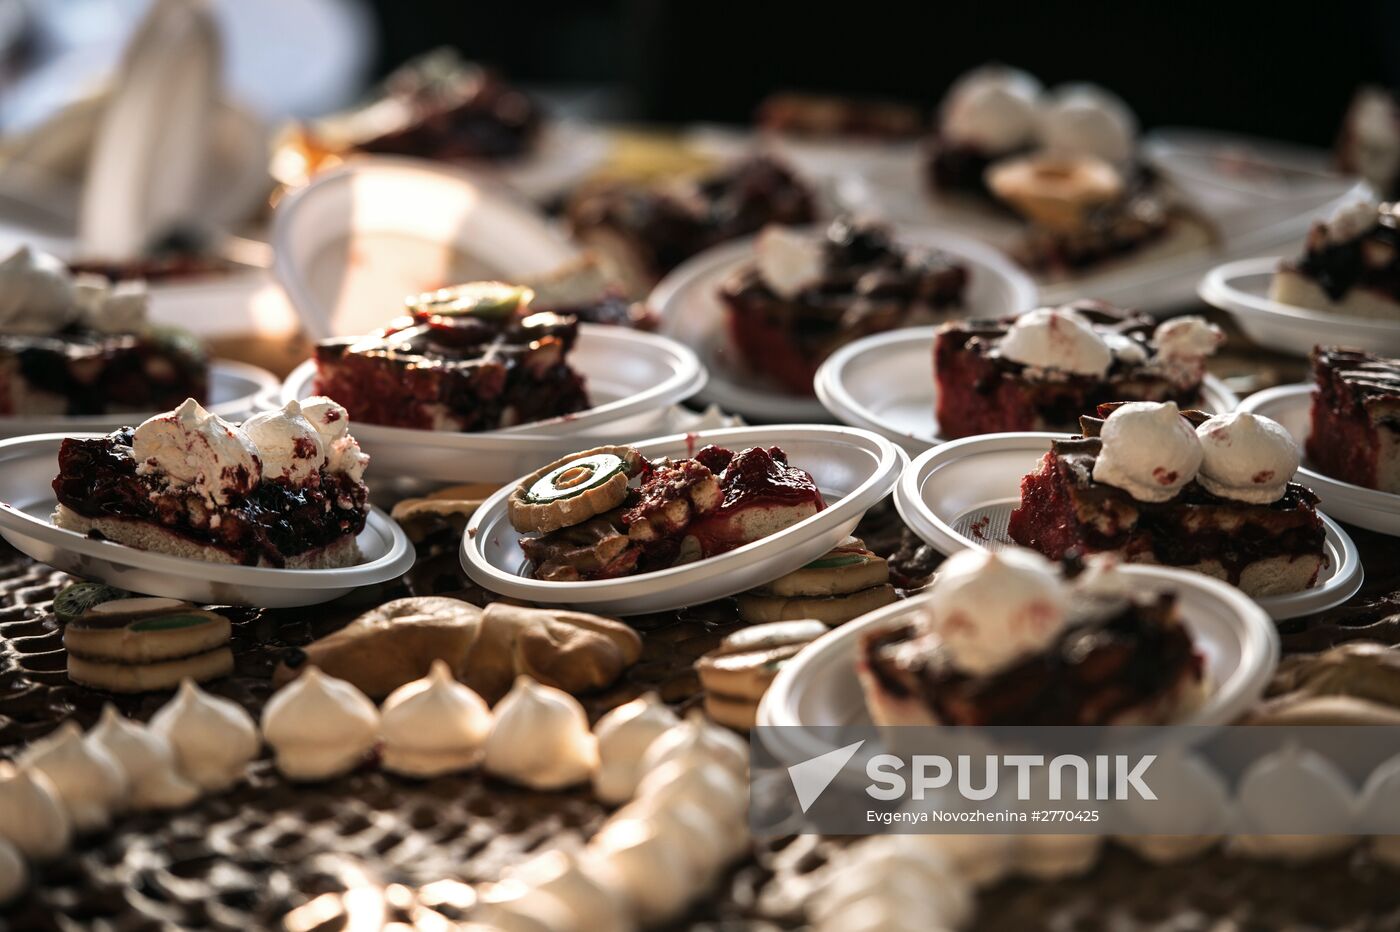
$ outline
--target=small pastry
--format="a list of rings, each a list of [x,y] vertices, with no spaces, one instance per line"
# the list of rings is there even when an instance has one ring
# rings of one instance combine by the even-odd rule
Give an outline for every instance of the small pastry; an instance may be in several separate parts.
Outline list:
[[[274,748],[278,769],[292,781],[314,781],[328,779],[349,772],[362,761],[378,741],[379,714],[373,703],[350,683],[324,674],[314,666],[294,681],[277,692],[264,707],[261,723],[265,739]]]
[[[583,522],[620,506],[625,499],[629,480],[641,470],[642,460],[633,448],[620,446],[604,446],[573,454],[539,469],[522,480],[510,496],[507,504],[508,518],[516,531],[546,533]]]
[[[414,542],[421,542],[437,531],[448,530],[458,535],[464,532],[468,520],[485,500],[498,489],[497,485],[477,483],[448,486],[424,497],[403,499],[393,506],[391,516]]]
[[[710,717],[724,726],[747,731],[754,726],[758,703],[784,663],[828,630],[820,620],[799,620],[761,624],[741,629],[726,637],[716,649],[702,656],[694,665],[705,692],[705,710]]]
[[[150,720],[151,729],[166,738],[172,745],[181,774],[205,791],[220,791],[232,785],[242,776],[247,765],[261,750],[256,724],[243,708],[230,700],[212,696],[198,687],[193,680],[186,678],[174,696]]]
[[[1239,818],[1238,833],[1229,840],[1229,851],[1249,857],[1299,863],[1341,852],[1356,840],[1350,833],[1336,833],[1337,826],[1352,826],[1358,804],[1348,779],[1330,760],[1318,753],[1290,744],[1253,762],[1240,777],[1236,790],[1236,808]],[[1282,813],[1291,827],[1305,823],[1312,830],[1301,834],[1282,834],[1265,831],[1278,824]]]
[[[589,843],[589,850],[600,876],[610,888],[621,893],[643,925],[659,924],[674,919],[682,913],[699,891],[694,876],[688,873],[688,860],[674,842],[647,820],[628,819],[609,822]]]
[[[66,625],[63,636],[69,679],[87,686],[123,693],[171,689],[187,677],[202,682],[232,673],[234,658],[230,649],[231,625],[227,618],[217,613],[199,610],[178,600],[158,598],[132,598],[103,602]]]
[[[27,767],[0,762],[0,839],[6,840],[31,860],[42,861],[57,857],[67,848],[72,836],[73,826],[67,810],[53,785],[46,776]]]
[[[491,712],[482,698],[471,689],[455,681],[447,664],[441,660],[435,660],[427,677],[400,687],[387,698],[380,713],[383,740],[382,765],[386,770],[406,776],[425,778],[473,768],[479,761],[492,724]]]
[[[551,932],[630,932],[634,928],[625,903],[618,893],[602,882],[588,860],[561,850],[551,850],[506,870],[505,878],[521,883],[530,890],[549,895],[564,904],[572,915],[581,920],[573,926]]]
[[[575,698],[561,690],[539,684],[529,677],[521,675],[511,690],[494,710],[495,725],[485,744],[483,767],[489,774],[538,790],[559,789],[587,781],[598,765],[597,739],[589,732],[585,711]]]
[[[1131,832],[1116,836],[1119,842],[1153,864],[1165,864],[1189,859],[1207,851],[1219,841],[1222,827],[1228,825],[1231,809],[1229,790],[1223,778],[1198,756],[1187,752],[1164,753],[1153,766],[1153,774],[1158,796],[1156,800],[1144,800],[1131,796],[1122,803],[1122,814]]]
[[[964,927],[973,916],[972,891],[967,881],[956,874],[950,863],[912,840],[914,836],[890,835],[864,839],[842,853],[829,880],[813,898],[808,913],[820,929],[846,929],[876,904],[888,911],[888,915],[918,915],[924,928],[949,929]]]
[[[1394,869],[1400,869],[1400,759],[1392,758],[1373,771],[1363,788],[1360,799],[1360,825],[1375,835],[1370,839],[1372,855],[1379,861]]]
[[[0,836],[0,907],[14,900],[28,886],[29,876],[28,867],[23,857],[15,845]]]
[[[80,726],[70,719],[54,733],[31,745],[18,759],[19,764],[47,777],[67,811],[74,828],[79,832],[93,831],[108,826],[113,812],[119,810],[125,803],[128,787],[127,776],[119,764],[101,745],[85,741]]]
[[[987,183],[994,193],[1036,224],[1057,231],[1076,231],[1084,225],[1085,219],[1093,210],[1115,202],[1122,197],[1125,187],[1123,177],[1110,163],[1091,155],[1057,155],[1037,154],[1004,161],[990,168],[987,174]]]
[[[717,763],[741,782],[747,775],[749,760],[748,743],[730,731],[707,721],[696,712],[692,712],[684,722],[660,736],[648,747],[641,764],[642,773],[649,773],[674,760],[702,762],[709,761]]]
[[[679,717],[653,693],[649,693],[610,711],[599,720],[594,729],[598,744],[599,766],[593,781],[595,795],[605,804],[620,804],[632,798],[643,772],[641,768],[645,752],[655,739],[679,723]]]
[[[687,874],[706,883],[711,882],[721,867],[737,853],[731,825],[690,800],[652,796],[641,797],[618,810],[613,817],[614,821],[637,820],[648,822],[673,848],[681,852],[688,865]]]
[[[737,846],[747,842],[747,822],[748,792],[744,781],[713,760],[673,760],[646,774],[638,785],[636,800],[662,806],[671,803],[697,805],[711,814],[727,828]]]
[[[107,704],[98,724],[86,737],[89,742],[100,746],[115,759],[125,773],[129,784],[128,803],[135,810],[162,810],[182,808],[199,797],[199,788],[182,776],[177,770],[174,751],[168,739],[144,725],[122,717],[113,705]]]

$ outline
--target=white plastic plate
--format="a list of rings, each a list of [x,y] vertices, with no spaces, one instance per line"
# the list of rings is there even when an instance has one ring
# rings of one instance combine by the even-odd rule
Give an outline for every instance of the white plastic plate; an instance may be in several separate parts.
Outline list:
[[[294,607],[325,603],[359,587],[393,580],[408,570],[415,559],[412,546],[399,526],[378,509],[371,510],[365,530],[358,537],[363,562],[350,567],[330,569],[284,569],[223,564],[144,551],[110,541],[98,540],[53,525],[49,520],[57,504],[51,485],[58,470],[58,451],[64,437],[100,436],[54,433],[0,441],[0,536],[29,557],[76,576],[96,579],[130,591],[187,600],[201,604],[230,604],[269,607]]]
[[[851,426],[872,430],[900,444],[912,456],[943,442],[935,416],[936,390],[933,372],[932,346],[937,327],[921,327],[874,335],[855,342],[835,352],[819,370],[815,379],[816,394],[830,415]],[[1202,387],[1202,409],[1214,414],[1233,410],[1239,400],[1220,380],[1208,375]]]
[[[1348,346],[1386,355],[1400,354],[1400,314],[1392,321],[1358,317],[1283,304],[1267,297],[1272,276],[1280,261],[1277,256],[1233,262],[1211,269],[1200,282],[1198,292],[1202,300],[1229,313],[1248,337],[1256,343],[1294,355],[1307,356],[1317,344]]]
[[[504,482],[530,472],[542,464],[581,448],[577,434],[617,431],[611,442],[652,435],[667,408],[692,396],[705,382],[706,372],[692,351],[670,339],[619,327],[583,324],[569,363],[587,378],[588,391],[596,406],[575,414],[498,431],[475,433],[423,430],[352,422],[352,433],[372,459],[376,476],[405,476],[442,481]],[[283,385],[282,401],[312,396],[315,362],[307,361],[294,370]]]
[[[278,387],[277,379],[270,373],[257,367],[229,360],[215,359],[210,361],[209,382],[210,396],[205,406],[225,419],[240,421],[256,411],[259,396]],[[142,413],[125,413],[85,416],[22,416],[0,417],[0,438],[5,438],[52,432],[109,432],[123,426],[135,426],[158,412],[153,411]]]
[[[787,453],[790,463],[811,473],[829,506],[825,510],[773,535],[724,554],[682,566],[618,579],[584,582],[548,582],[526,576],[527,563],[519,546],[519,535],[508,522],[506,505],[514,480],[487,500],[470,519],[461,544],[461,564],[474,581],[495,593],[544,604],[568,606],[606,614],[627,615],[670,610],[701,603],[748,590],[794,570],[825,553],[850,534],[866,511],[889,493],[907,460],[901,449],[878,435],[845,427],[788,425],[710,430],[661,438],[634,445],[647,457],[684,457],[711,443],[737,450],[753,446],[779,446]],[[540,460],[521,475],[526,475],[551,460]]]
[[[1019,502],[1020,481],[1049,450],[1051,441],[1068,435],[1039,432],[994,434],[951,441],[917,456],[900,479],[895,491],[895,505],[908,526],[920,537],[946,555],[971,546],[994,550],[1013,545],[1006,533],[1007,519]],[[1315,587],[1296,593],[1261,597],[1256,600],[1276,621],[1320,611],[1343,603],[1359,590],[1363,577],[1359,554],[1353,542],[1332,519],[1322,516],[1326,528],[1325,563]]]
[[[1280,651],[1279,636],[1268,615],[1234,587],[1202,575],[1162,567],[1126,566],[1122,570],[1144,590],[1175,592],[1182,618],[1204,658],[1208,694],[1200,707],[1181,724],[1218,725],[1233,721],[1259,699],[1273,674]],[[788,726],[764,735],[779,760],[797,762],[832,749],[822,726],[872,725],[855,671],[861,642],[868,633],[885,628],[921,610],[922,597],[898,602],[830,631],[783,665],[759,705],[757,722],[762,726]]]
[[[1311,488],[1319,497],[1326,512],[1344,522],[1393,536],[1400,536],[1400,495],[1367,488],[1329,477],[1310,466],[1305,458],[1299,473],[1301,482]],[[1310,433],[1310,411],[1313,386],[1308,383],[1276,387],[1251,395],[1240,404],[1240,409],[1271,418],[1286,428],[1301,447],[1305,444]]]
[[[469,280],[488,278],[518,280],[548,274],[578,256],[577,249],[561,236],[538,210],[505,188],[449,166],[404,157],[357,157],[339,168],[316,175],[311,183],[279,202],[273,220],[274,271],[313,338],[371,332],[400,314],[405,296]]]
[[[647,302],[660,317],[662,332],[697,350],[710,372],[710,382],[700,397],[753,421],[824,421],[830,418],[817,398],[793,395],[760,374],[749,372],[729,345],[724,309],[717,293],[724,280],[753,257],[752,236],[701,253],[667,275],[652,292]],[[969,266],[971,276],[966,304],[955,316],[996,317],[1033,308],[1038,301],[1035,285],[1018,267],[995,249],[959,235],[929,228],[897,228],[897,239],[912,245],[940,249],[961,259]]]

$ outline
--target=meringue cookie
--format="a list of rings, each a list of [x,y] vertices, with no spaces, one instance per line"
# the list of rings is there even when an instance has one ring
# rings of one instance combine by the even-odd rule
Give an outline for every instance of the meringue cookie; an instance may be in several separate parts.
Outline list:
[[[488,773],[534,789],[543,790],[558,789],[586,781],[597,767],[597,742],[589,731],[585,711],[574,697],[556,688],[541,685],[528,676],[520,675],[510,691],[494,709],[495,725],[485,744],[483,767]]]
[[[720,764],[711,760],[687,758],[668,761],[646,774],[638,785],[636,799],[660,805],[671,802],[694,804],[711,813],[733,833],[738,845],[747,844],[747,822],[748,792],[744,782]]]
[[[473,912],[473,918],[493,932],[570,932],[587,929],[587,917],[579,915],[567,904],[547,892],[531,889],[518,882],[505,881],[489,885],[483,890]]]
[[[373,703],[351,683],[324,674],[318,667],[311,666],[271,697],[263,711],[261,722],[264,738],[274,748],[278,769],[290,779],[298,781],[323,780],[346,773],[361,762],[378,741],[379,713]]]
[[[302,413],[299,403],[291,399],[279,410],[266,411],[252,416],[243,422],[242,431],[253,443],[261,462],[263,476],[269,478],[283,478],[293,486],[303,486],[312,476],[317,474],[326,458],[326,450],[319,431]]]
[[[551,896],[565,906],[573,916],[581,919],[572,926],[555,932],[629,932],[634,927],[623,899],[596,876],[596,871],[587,860],[560,850],[551,850],[505,871],[505,878],[524,884],[528,888]]]
[[[455,680],[446,661],[434,660],[428,676],[398,688],[387,697],[381,711],[381,733],[383,738],[382,765],[386,770],[408,776],[425,778],[475,767],[482,756],[484,744],[492,728],[492,715],[485,701],[474,691]]]
[[[1289,432],[1275,421],[1249,412],[1233,412],[1213,416],[1195,429],[1204,455],[1197,479],[1207,491],[1219,496],[1255,504],[1267,504],[1281,499],[1301,462],[1301,449]]]
[[[596,796],[604,803],[617,804],[631,799],[642,774],[642,762],[648,748],[656,739],[679,723],[679,717],[652,692],[609,711],[599,720],[594,729],[598,745],[599,767],[592,780]]]
[[[700,891],[694,877],[687,872],[688,862],[684,855],[649,822],[633,819],[609,821],[589,843],[589,851],[599,876],[609,888],[619,893],[630,905],[634,914],[646,925],[662,923],[679,915]]]
[[[1063,626],[1069,594],[1054,565],[1034,551],[1016,548],[996,553],[978,550],[960,551],[942,565],[928,595],[928,621],[940,637],[954,666],[975,675],[992,673],[1049,645]]]
[[[662,837],[674,845],[689,863],[689,871],[694,877],[709,879],[727,862],[737,854],[732,827],[688,799],[649,796],[642,797],[618,810],[612,818],[619,821],[630,819],[645,821],[652,825]]]
[[[1158,864],[1178,862],[1202,854],[1220,840],[1219,829],[1228,823],[1230,816],[1229,790],[1223,778],[1197,755],[1183,751],[1162,753],[1152,767],[1153,783],[1159,798],[1153,801],[1131,796],[1120,804],[1120,810],[1130,834],[1118,835],[1118,841],[1146,860]]]
[[[871,837],[855,844],[836,862],[836,869],[814,898],[808,912],[824,928],[843,928],[842,922],[856,919],[871,908],[871,902],[900,906],[893,912],[918,914],[926,928],[956,928],[966,925],[973,916],[972,890],[968,882],[957,874],[950,863],[928,848],[912,840],[915,836],[890,835]]]
[[[46,776],[27,767],[0,762],[0,839],[5,839],[29,859],[44,860],[56,857],[66,849],[72,837],[72,824],[67,811],[52,784]]]
[[[826,269],[826,247],[822,239],[809,233],[771,223],[761,231],[755,241],[756,267],[761,278],[779,296],[790,299],[821,281]]]
[[[974,146],[988,153],[1005,153],[1028,146],[1035,135],[1037,124],[1036,104],[1042,90],[1040,83],[1026,72],[998,65],[991,65],[976,69],[959,78],[951,87],[941,108],[940,131],[942,136],[954,142]]]
[[[908,839],[911,845],[924,848],[947,861],[956,873],[976,887],[991,886],[1007,876],[1016,862],[1016,852],[1019,836],[985,834],[919,834],[895,836]]]
[[[99,300],[89,306],[88,316],[94,329],[111,334],[135,333],[140,331],[146,326],[148,315],[149,295],[146,283],[142,280],[119,281],[108,288]]]
[[[301,413],[316,429],[321,437],[326,456],[326,468],[332,472],[344,473],[357,482],[362,479],[371,457],[362,452],[359,444],[349,433],[349,415],[344,407],[324,396],[312,396],[301,402]]]
[[[1374,770],[1366,782],[1360,797],[1360,828],[1375,834],[1371,841],[1373,856],[1382,863],[1394,868],[1400,868],[1400,757],[1393,757]]]
[[[1172,360],[1199,360],[1214,353],[1224,340],[1224,332],[1198,315],[1188,315],[1164,321],[1155,328],[1152,341],[1159,357]]]
[[[25,860],[14,845],[0,837],[0,906],[11,902],[24,890],[28,883],[28,869]]]
[[[1345,775],[1326,757],[1292,743],[1257,760],[1246,769],[1238,782],[1235,807],[1239,817],[1239,834],[1230,839],[1230,851],[1252,857],[1297,862],[1326,856],[1343,850],[1355,840],[1350,833],[1336,833],[1337,826],[1351,826],[1356,813],[1357,800]],[[1278,813],[1289,813],[1291,818],[1305,815],[1313,831],[1307,834],[1266,833],[1271,826],[1277,826]]]
[[[1100,377],[1106,374],[1113,362],[1113,350],[1088,321],[1069,307],[1052,308],[1046,307],[1029,311],[1016,317],[998,344],[1001,357],[1032,367]]]
[[[123,718],[112,704],[105,707],[98,725],[86,736],[89,742],[102,747],[121,767],[126,774],[129,786],[128,804],[136,810],[160,810],[180,808],[193,802],[199,795],[199,788],[179,774],[176,768],[174,749],[167,738],[142,724]]]
[[[174,697],[151,718],[150,729],[170,741],[181,774],[205,791],[220,791],[230,786],[242,776],[247,765],[261,750],[256,724],[245,710],[230,700],[212,696],[198,687],[192,679],[185,678]]]
[[[257,485],[260,477],[260,463],[255,446],[243,431],[204,409],[198,402],[190,398],[173,411],[155,416],[140,424],[134,431],[132,453],[139,474],[162,474],[172,483],[193,488],[213,504],[227,504],[231,492],[244,494]]]
[[[1121,166],[1132,160],[1136,149],[1137,122],[1131,110],[1117,95],[1093,84],[1069,84],[1054,89],[1043,107],[1040,118],[1040,132],[1042,144],[1049,153],[1060,155],[1091,155]]]
[[[18,759],[19,763],[45,775],[57,792],[69,815],[75,829],[80,832],[97,830],[109,824],[113,812],[121,808],[126,799],[128,787],[126,774],[115,759],[100,745],[84,741],[80,725],[69,719],[54,733],[30,746]]]
[[[1115,409],[1104,422],[1100,434],[1102,446],[1093,468],[1092,479],[1123,489],[1138,501],[1159,502],[1170,500],[1198,474],[1204,454],[1196,434],[1174,403],[1130,402]]]
[[[697,711],[688,716],[685,721],[656,738],[647,748],[642,758],[638,772],[641,777],[675,759],[700,760],[713,760],[728,770],[741,781],[747,776],[749,756],[747,743],[729,730],[714,724]]]
[[[42,335],[54,333],[73,321],[80,311],[72,276],[64,263],[52,255],[34,250],[25,244],[0,263],[0,332],[30,335]]]

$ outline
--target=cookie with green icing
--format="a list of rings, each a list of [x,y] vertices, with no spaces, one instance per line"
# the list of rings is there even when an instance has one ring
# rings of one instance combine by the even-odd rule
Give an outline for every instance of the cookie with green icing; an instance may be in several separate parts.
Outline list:
[[[70,679],[88,686],[119,692],[136,692],[173,688],[186,676],[201,681],[229,674],[234,664],[230,647],[231,625],[227,617],[172,599],[138,597],[102,603],[65,626],[63,638],[68,657],[68,672]]]
[[[620,506],[625,498],[629,481],[640,469],[643,459],[634,449],[624,446],[604,446],[572,454],[537,470],[519,483],[508,500],[508,517],[513,527],[521,533],[546,533],[576,525]]]

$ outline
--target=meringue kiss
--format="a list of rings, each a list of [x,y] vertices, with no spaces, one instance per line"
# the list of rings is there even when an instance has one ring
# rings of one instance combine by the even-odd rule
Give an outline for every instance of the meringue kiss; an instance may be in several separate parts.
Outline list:
[[[576,699],[564,691],[540,684],[523,674],[494,710],[495,725],[485,744],[484,769],[492,775],[538,790],[558,789],[587,781],[597,766],[598,756],[596,739],[589,731],[585,712]]]
[[[327,779],[347,772],[359,764],[377,742],[380,715],[373,703],[358,689],[348,682],[325,674],[312,665],[272,697],[264,709],[262,719],[263,736],[274,749],[278,768],[291,780],[312,781]]]
[[[212,696],[198,687],[192,679],[185,678],[173,699],[166,703],[151,719],[150,726],[153,731],[165,737],[173,747],[177,764],[182,775],[204,790],[217,791],[229,787],[242,776],[247,765],[261,750],[256,724],[244,709],[230,700]]]
[[[385,700],[381,713],[381,731],[384,744],[381,762],[386,770],[408,776],[424,778],[472,768],[479,762],[492,725],[492,715],[484,700],[473,690],[455,680],[446,662],[439,659],[434,661],[428,676],[398,688]]]
[[[594,729],[598,742],[599,768],[593,780],[596,796],[604,803],[619,804],[631,799],[642,774],[643,757],[654,741],[679,723],[679,719],[673,711],[661,702],[654,692],[614,708],[600,719]]]

